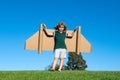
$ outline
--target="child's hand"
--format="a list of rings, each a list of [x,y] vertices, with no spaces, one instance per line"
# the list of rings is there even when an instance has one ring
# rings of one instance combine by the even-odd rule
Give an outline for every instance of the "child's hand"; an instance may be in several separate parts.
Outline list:
[[[77,26],[74,30],[74,32],[78,30],[78,28]]]

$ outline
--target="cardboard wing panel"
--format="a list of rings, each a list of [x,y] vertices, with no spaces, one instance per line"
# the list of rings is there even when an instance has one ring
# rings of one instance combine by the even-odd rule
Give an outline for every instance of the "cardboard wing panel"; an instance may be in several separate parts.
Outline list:
[[[67,51],[70,52],[76,52],[76,48],[77,48],[76,44],[78,44],[79,46],[79,52],[91,52],[92,48],[90,44],[84,37],[80,32],[79,38],[80,37],[79,43],[80,42],[79,44],[75,42],[77,41],[76,40],[77,32],[75,32],[73,37],[71,38],[66,38],[65,42],[67,47]],[[41,39],[41,36],[39,36],[39,31],[37,32],[28,39],[26,41],[25,49],[30,50],[38,50],[38,38],[40,37]],[[42,49],[40,50],[53,50],[54,48],[54,37],[50,37],[46,36],[46,35],[43,31],[42,40]],[[55,31],[53,30],[47,30],[48,33],[52,33]],[[71,34],[73,32],[71,31],[67,31],[68,34]]]
[[[81,39],[80,44],[80,50],[79,48],[80,52],[91,52],[92,50],[92,48],[89,42],[85,39],[83,35],[81,33],[80,37],[81,37],[80,41]]]
[[[65,42],[67,47],[67,51],[70,52],[76,52],[76,32],[75,32],[73,37],[71,38],[66,38]],[[72,34],[72,31],[67,31],[68,34]]]
[[[26,41],[25,49],[28,50],[38,50],[38,41],[39,31],[37,32],[28,39]]]
[[[54,37],[48,37],[43,31],[43,38],[42,42],[43,40],[42,46],[42,50],[53,50],[54,48]],[[53,33],[55,31],[53,30],[47,30],[48,35],[49,33]]]

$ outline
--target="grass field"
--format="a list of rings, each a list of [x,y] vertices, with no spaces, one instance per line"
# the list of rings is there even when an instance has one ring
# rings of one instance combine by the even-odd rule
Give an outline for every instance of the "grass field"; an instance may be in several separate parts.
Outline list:
[[[0,80],[120,80],[120,71],[64,71],[60,72],[56,71],[52,72],[48,71],[0,71]]]

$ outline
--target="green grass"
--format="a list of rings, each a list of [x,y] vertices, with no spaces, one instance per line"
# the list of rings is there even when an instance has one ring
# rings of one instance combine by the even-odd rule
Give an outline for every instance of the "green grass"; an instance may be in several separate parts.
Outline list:
[[[60,72],[56,71],[55,72],[45,71],[0,71],[0,80],[120,80],[120,72],[118,71],[64,71]]]

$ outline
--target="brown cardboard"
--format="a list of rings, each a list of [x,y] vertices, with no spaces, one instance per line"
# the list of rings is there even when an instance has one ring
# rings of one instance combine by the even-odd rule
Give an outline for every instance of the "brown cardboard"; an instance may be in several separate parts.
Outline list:
[[[76,36],[76,53],[79,54],[80,50],[80,40],[81,42],[80,37],[81,39],[80,32],[80,27],[78,27],[78,30]]]
[[[32,36],[28,39],[26,41],[25,49],[28,50],[38,50],[38,53],[42,53],[42,50],[53,50],[54,48],[54,37],[50,37],[46,36],[46,35],[42,29],[42,25],[40,25],[40,30],[37,32]],[[91,52],[91,48],[92,48],[90,44],[84,37],[80,32],[81,32],[81,28],[79,27],[78,26],[78,31],[73,34],[75,35],[71,38],[66,38],[65,42],[67,47],[67,51],[70,52],[76,52],[78,54],[81,52]],[[49,33],[53,33],[55,31],[53,30],[47,29],[48,34]],[[70,34],[74,31],[68,30],[67,33]]]
[[[38,53],[42,53],[42,48],[43,38],[43,34],[42,25],[41,23],[40,27],[38,39]]]

